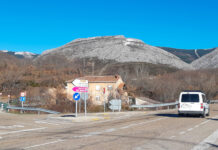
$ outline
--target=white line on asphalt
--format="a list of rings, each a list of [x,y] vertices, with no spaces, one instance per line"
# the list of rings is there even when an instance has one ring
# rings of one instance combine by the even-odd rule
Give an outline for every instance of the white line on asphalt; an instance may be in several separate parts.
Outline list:
[[[61,139],[58,139],[58,140],[46,143],[35,145],[23,148],[24,149],[29,149],[33,148],[47,145],[57,143],[65,141]]]
[[[103,132],[91,132],[87,135],[98,135],[102,133]]]
[[[106,129],[105,132],[112,132],[116,130],[117,129],[112,128],[110,129]]]
[[[193,128],[190,128],[186,131],[190,131],[194,129]]]
[[[208,144],[213,144],[215,141],[216,143],[216,141],[218,138],[218,130],[217,130],[214,132],[200,143],[193,148],[192,150],[204,150],[209,149],[210,145]]]
[[[193,128],[198,128],[200,126],[198,125],[197,125]]]
[[[183,131],[179,133],[180,135],[185,134],[185,132]]]
[[[176,137],[177,136],[171,136],[170,139],[172,139]]]
[[[120,129],[124,129],[137,125],[143,125],[154,122],[164,119],[168,119],[166,118],[160,118],[156,119],[144,122],[138,123],[136,125],[136,123],[125,126],[120,128]]]
[[[60,124],[51,123],[43,121],[35,121],[35,123],[40,124],[47,124],[54,125],[58,125]]]
[[[0,141],[2,138],[3,137],[0,137]]]
[[[8,129],[19,128],[23,128],[25,126],[21,125],[14,125],[10,126],[0,126],[0,129]]]
[[[205,121],[199,124],[202,125],[207,123],[211,120],[206,120],[208,121]]]
[[[24,132],[28,132],[32,131],[41,130],[45,129],[47,127],[42,127],[44,128],[35,128],[31,129],[21,130],[16,131],[6,132],[0,133],[0,135],[4,135],[17,133]]]

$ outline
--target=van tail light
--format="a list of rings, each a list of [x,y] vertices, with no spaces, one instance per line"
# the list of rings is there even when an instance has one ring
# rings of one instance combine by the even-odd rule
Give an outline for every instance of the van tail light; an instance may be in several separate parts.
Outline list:
[[[180,103],[178,103],[178,108],[180,108]]]
[[[204,108],[203,103],[201,103],[201,107],[199,108],[203,109]]]

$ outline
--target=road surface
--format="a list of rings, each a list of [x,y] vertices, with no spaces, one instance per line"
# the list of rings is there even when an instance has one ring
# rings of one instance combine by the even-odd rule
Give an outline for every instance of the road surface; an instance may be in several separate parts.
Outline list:
[[[205,150],[213,150],[218,149],[218,104],[213,104],[211,108],[211,115],[205,118],[193,117],[178,117],[176,110],[171,110],[148,112],[147,111],[141,112],[130,112],[110,114],[102,117],[106,119],[93,119],[86,122],[73,122],[72,120],[62,119],[58,119],[50,115],[39,115],[14,114],[0,113],[0,149],[9,150],[58,150],[136,150],[196,150],[200,149]]]

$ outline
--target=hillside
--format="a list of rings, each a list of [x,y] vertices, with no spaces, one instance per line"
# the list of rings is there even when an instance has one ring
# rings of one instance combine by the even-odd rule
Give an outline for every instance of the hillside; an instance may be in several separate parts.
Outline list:
[[[192,62],[191,65],[197,69],[203,69],[214,68],[218,68],[218,48],[217,48],[212,52],[210,53],[205,55],[198,59]]]
[[[215,48],[209,49],[187,49],[189,50],[185,49],[180,49],[165,47],[158,47],[160,48],[175,55],[185,62],[188,63],[190,63],[195,60],[209,53],[210,53],[215,50]]]
[[[36,62],[46,60],[47,57],[57,55],[66,57],[67,59],[71,61],[77,58],[97,58],[100,60],[111,60],[115,62],[143,62],[155,64],[164,64],[172,67],[176,67],[182,69],[190,69],[191,67],[190,65],[184,62],[176,56],[159,48],[152,46],[146,44],[140,40],[130,38],[126,38],[123,36],[106,36],[102,37],[98,37],[81,39],[74,40],[71,42],[58,48],[53,49],[45,51],[40,56],[35,59]]]

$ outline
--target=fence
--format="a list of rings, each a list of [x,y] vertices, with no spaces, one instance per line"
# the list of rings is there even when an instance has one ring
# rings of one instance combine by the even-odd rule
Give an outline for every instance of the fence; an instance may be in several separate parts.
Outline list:
[[[8,104],[1,102],[0,103],[0,110],[6,110],[6,109],[8,105]]]
[[[218,100],[210,100],[210,103],[215,104],[213,103],[218,103]]]
[[[166,103],[158,104],[144,105],[131,105],[130,108],[154,108],[163,107],[167,106],[169,110],[169,106],[177,106],[178,104],[178,102],[174,102],[172,103]]]
[[[37,111],[39,115],[40,112],[43,112],[53,114],[59,114],[59,112],[54,111],[40,108],[25,107],[17,107],[11,106],[7,106],[8,111],[9,110],[12,109],[16,110],[29,111]]]

